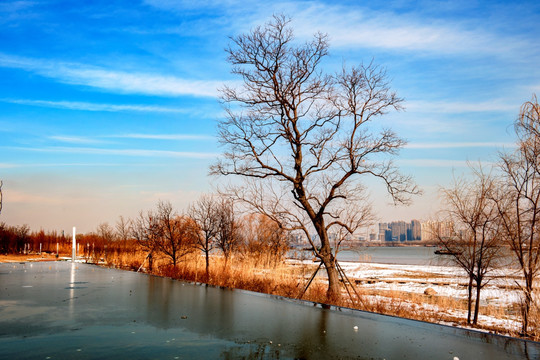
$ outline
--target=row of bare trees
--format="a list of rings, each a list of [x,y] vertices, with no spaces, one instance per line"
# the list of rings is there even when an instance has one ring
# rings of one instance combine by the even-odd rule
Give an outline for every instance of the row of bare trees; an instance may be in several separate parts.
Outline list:
[[[258,214],[247,215],[240,217],[235,210],[233,200],[222,196],[206,194],[190,205],[185,214],[179,214],[169,202],[159,201],[155,210],[140,213],[136,219],[129,221],[119,228],[129,227],[128,233],[148,252],[149,262],[155,255],[167,257],[174,267],[184,256],[198,250],[204,254],[205,262],[206,276],[209,276],[211,254],[216,250],[222,254],[226,265],[233,253],[268,255],[267,263],[272,259],[277,263],[284,255],[288,248],[288,234],[270,219]]]
[[[477,324],[481,290],[490,281],[489,273],[496,268],[509,263],[519,269],[521,280],[516,282],[523,295],[521,307],[522,319],[522,333],[530,336],[530,316],[532,311],[540,312],[540,304],[536,285],[540,271],[540,107],[535,95],[532,99],[524,104],[514,125],[518,139],[516,149],[511,152],[500,152],[497,165],[489,172],[484,171],[481,166],[473,170],[473,181],[463,178],[455,180],[452,186],[442,190],[443,197],[447,205],[446,218],[455,227],[447,234],[439,234],[440,243],[452,254],[454,259],[469,275],[468,294],[468,323]],[[470,309],[474,299],[474,315]],[[473,287],[477,290],[473,300]]]

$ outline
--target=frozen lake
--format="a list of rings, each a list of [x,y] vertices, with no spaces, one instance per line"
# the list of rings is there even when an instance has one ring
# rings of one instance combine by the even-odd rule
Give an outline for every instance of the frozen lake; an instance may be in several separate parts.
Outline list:
[[[46,263],[0,264],[0,359],[59,359],[63,358],[94,359],[112,358],[119,359],[234,359],[238,358],[259,359],[455,359],[539,359],[540,344],[454,328],[345,309],[325,309],[312,303],[284,300],[275,297],[237,290],[226,290],[124,271],[107,269],[89,265],[64,262],[44,262]]]

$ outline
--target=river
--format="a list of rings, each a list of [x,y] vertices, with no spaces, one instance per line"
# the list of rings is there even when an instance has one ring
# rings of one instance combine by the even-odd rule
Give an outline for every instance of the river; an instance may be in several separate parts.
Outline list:
[[[363,247],[356,250],[343,250],[338,253],[338,260],[354,262],[366,262],[386,264],[417,265],[452,265],[451,257],[443,255],[438,255],[433,252],[437,249],[432,247],[409,246],[411,247]]]
[[[363,247],[352,250],[340,250],[337,257],[339,261],[350,262],[364,262],[386,264],[415,265],[454,265],[451,256],[443,255],[438,255],[433,252],[437,249],[433,247],[412,246],[406,247],[380,247]],[[307,250],[297,251],[290,252],[290,258],[301,259],[309,259],[313,257],[312,252]]]

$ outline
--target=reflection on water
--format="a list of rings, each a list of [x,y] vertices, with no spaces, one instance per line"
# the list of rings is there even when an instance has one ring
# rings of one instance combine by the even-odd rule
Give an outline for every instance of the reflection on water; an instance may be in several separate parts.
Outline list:
[[[348,358],[362,359],[429,358],[433,359],[472,358],[507,359],[536,358],[540,355],[539,344],[474,332],[344,309],[324,309],[311,303],[280,300],[266,295],[188,284],[163,278],[78,264],[74,267],[68,263],[39,263],[31,268],[27,265],[0,264],[0,358],[71,358],[188,358],[311,359]],[[24,289],[20,284],[32,286]]]

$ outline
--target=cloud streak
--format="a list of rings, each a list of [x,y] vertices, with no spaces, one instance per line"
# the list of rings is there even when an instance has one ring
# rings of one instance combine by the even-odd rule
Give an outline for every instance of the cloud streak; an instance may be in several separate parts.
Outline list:
[[[172,108],[158,106],[140,105],[114,104],[104,104],[84,102],[68,101],[28,100],[30,99],[0,99],[1,102],[24,105],[73,110],[79,110],[97,112],[103,111],[106,112],[142,112],[165,113],[185,113],[189,111],[185,109]]]
[[[110,149],[100,148],[78,147],[55,147],[33,148],[10,147],[13,149],[24,151],[47,153],[64,153],[73,154],[96,155],[117,156],[140,157],[151,157],[174,158],[210,159],[215,158],[221,155],[217,153],[195,152],[186,152],[162,150],[138,149]]]
[[[188,140],[203,140],[201,141],[210,140],[215,140],[215,137],[210,135],[190,134],[138,134],[135,133],[131,134],[121,134],[105,135],[93,137],[82,136],[60,135],[49,136],[48,138],[56,141],[75,144],[96,144],[106,142],[101,139],[129,139],[152,140],[169,140],[173,141]]]
[[[480,102],[462,102],[440,101],[422,101],[418,100],[416,101],[407,101],[406,106],[407,110],[418,112],[440,113],[455,114],[475,112],[509,112],[516,113],[519,109],[520,104],[506,103],[501,100],[495,100]]]
[[[205,135],[178,134],[127,134],[123,135],[113,135],[109,137],[118,138],[142,139],[159,140],[215,140],[215,136]]]
[[[397,165],[404,166],[420,167],[435,168],[465,168],[470,166],[471,162],[466,160],[459,160],[437,159],[399,159],[395,161]],[[493,162],[482,162],[483,165],[493,165]]]
[[[223,81],[205,80],[195,80],[157,74],[140,73],[111,70],[78,63],[70,63],[53,60],[28,58],[9,55],[0,53],[0,67],[12,68],[24,70],[68,84],[86,86],[114,92],[137,94],[168,96],[174,97],[181,96],[214,97],[218,95],[218,88],[223,85]]]
[[[511,56],[516,53],[528,53],[539,50],[537,44],[531,39],[514,37],[504,34],[499,34],[469,25],[448,20],[433,19],[429,21],[424,18],[413,17],[390,11],[377,11],[359,7],[353,8],[319,3],[303,6],[295,11],[294,23],[298,33],[303,37],[310,37],[315,29],[330,34],[332,46],[347,47],[363,47],[444,54],[496,55],[502,57]]]
[[[494,147],[503,148],[515,148],[517,144],[513,143],[489,142],[463,142],[449,143],[442,142],[438,143],[411,143],[406,145],[405,148],[412,149],[445,149],[468,148],[489,148]]]

